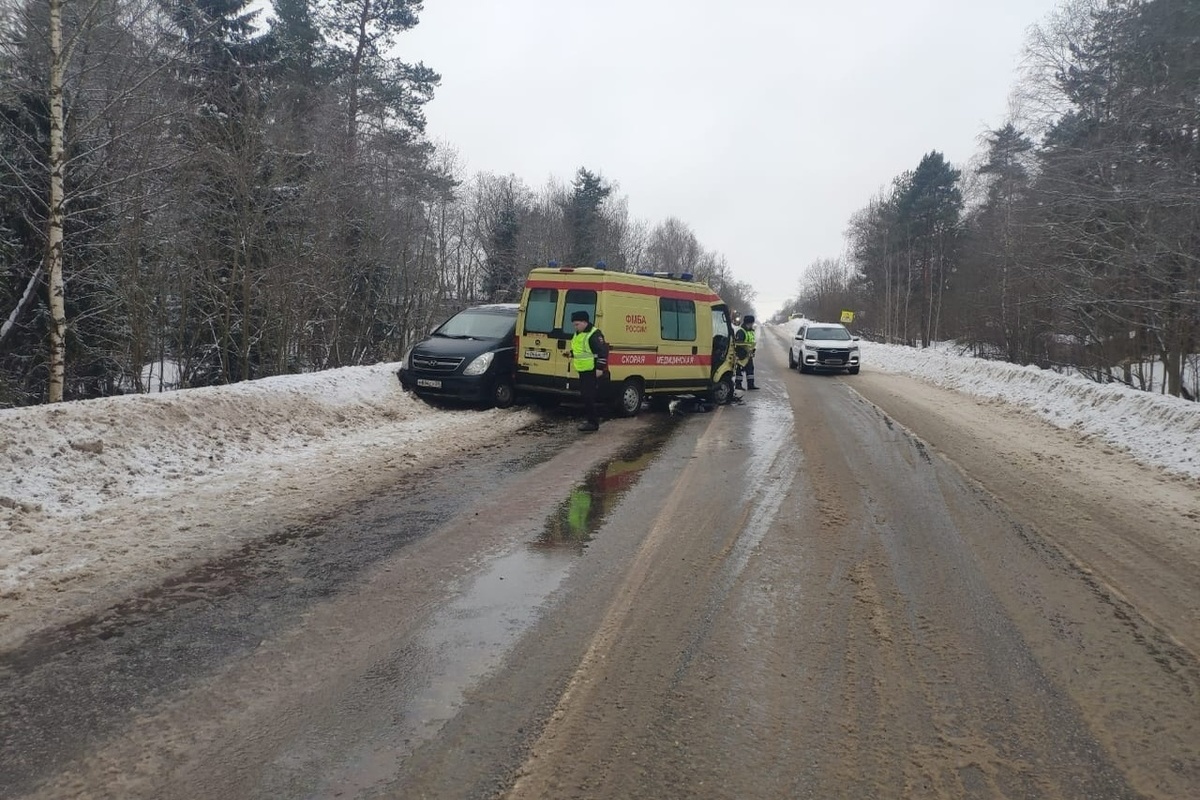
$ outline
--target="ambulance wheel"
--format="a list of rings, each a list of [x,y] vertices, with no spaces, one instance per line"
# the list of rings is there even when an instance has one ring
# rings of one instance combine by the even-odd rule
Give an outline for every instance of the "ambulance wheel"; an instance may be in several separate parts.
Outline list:
[[[726,376],[710,389],[710,399],[714,405],[722,405],[730,403],[733,397],[733,387],[729,376]]]
[[[643,398],[643,392],[641,384],[638,380],[631,378],[623,382],[619,391],[614,400],[614,409],[620,417],[632,417],[637,415],[640,410]]]

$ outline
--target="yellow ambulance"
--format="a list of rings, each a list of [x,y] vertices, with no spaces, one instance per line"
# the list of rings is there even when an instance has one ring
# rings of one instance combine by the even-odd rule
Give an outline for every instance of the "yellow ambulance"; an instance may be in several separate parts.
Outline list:
[[[571,369],[570,342],[574,332],[569,321],[573,312],[584,310],[609,343],[608,378],[601,383],[599,400],[610,403],[619,416],[637,415],[645,396],[664,405],[671,395],[700,394],[718,405],[731,401],[733,394],[734,354],[730,345],[733,329],[726,304],[712,289],[687,275],[624,273],[595,268],[548,267],[532,269],[526,281],[518,309],[516,332],[516,365],[515,386],[518,394],[544,404],[579,396],[578,374]]]

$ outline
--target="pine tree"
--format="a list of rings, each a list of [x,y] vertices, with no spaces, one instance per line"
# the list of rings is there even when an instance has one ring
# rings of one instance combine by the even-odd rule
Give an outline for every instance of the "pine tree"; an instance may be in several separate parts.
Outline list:
[[[962,208],[962,196],[958,184],[960,172],[948,164],[940,152],[932,151],[923,157],[912,177],[911,182],[899,201],[899,218],[907,234],[911,263],[915,264],[920,273],[921,341],[926,348],[938,334],[942,294],[949,276],[958,224]]]
[[[598,246],[603,223],[602,206],[613,189],[598,175],[581,166],[576,174],[566,211],[566,218],[572,244],[566,262],[581,266],[593,266],[600,258]]]

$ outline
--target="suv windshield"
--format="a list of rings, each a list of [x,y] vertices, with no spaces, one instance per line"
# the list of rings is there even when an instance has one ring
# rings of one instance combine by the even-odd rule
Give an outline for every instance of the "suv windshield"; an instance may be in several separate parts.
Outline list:
[[[846,341],[851,340],[851,336],[848,331],[843,328],[837,327],[811,327],[807,330],[806,339],[825,340],[842,340]]]
[[[454,338],[499,339],[509,335],[515,322],[516,313],[515,309],[510,313],[488,312],[468,309],[451,318],[435,331],[433,335]]]

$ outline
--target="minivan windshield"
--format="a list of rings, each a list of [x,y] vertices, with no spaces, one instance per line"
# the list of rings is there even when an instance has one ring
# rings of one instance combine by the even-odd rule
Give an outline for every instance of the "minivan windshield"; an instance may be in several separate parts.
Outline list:
[[[811,327],[807,329],[806,339],[825,340],[851,340],[851,335],[846,329],[838,327]]]
[[[501,339],[511,334],[516,319],[516,309],[509,313],[468,309],[452,317],[434,331],[433,335],[451,338],[493,339]]]

